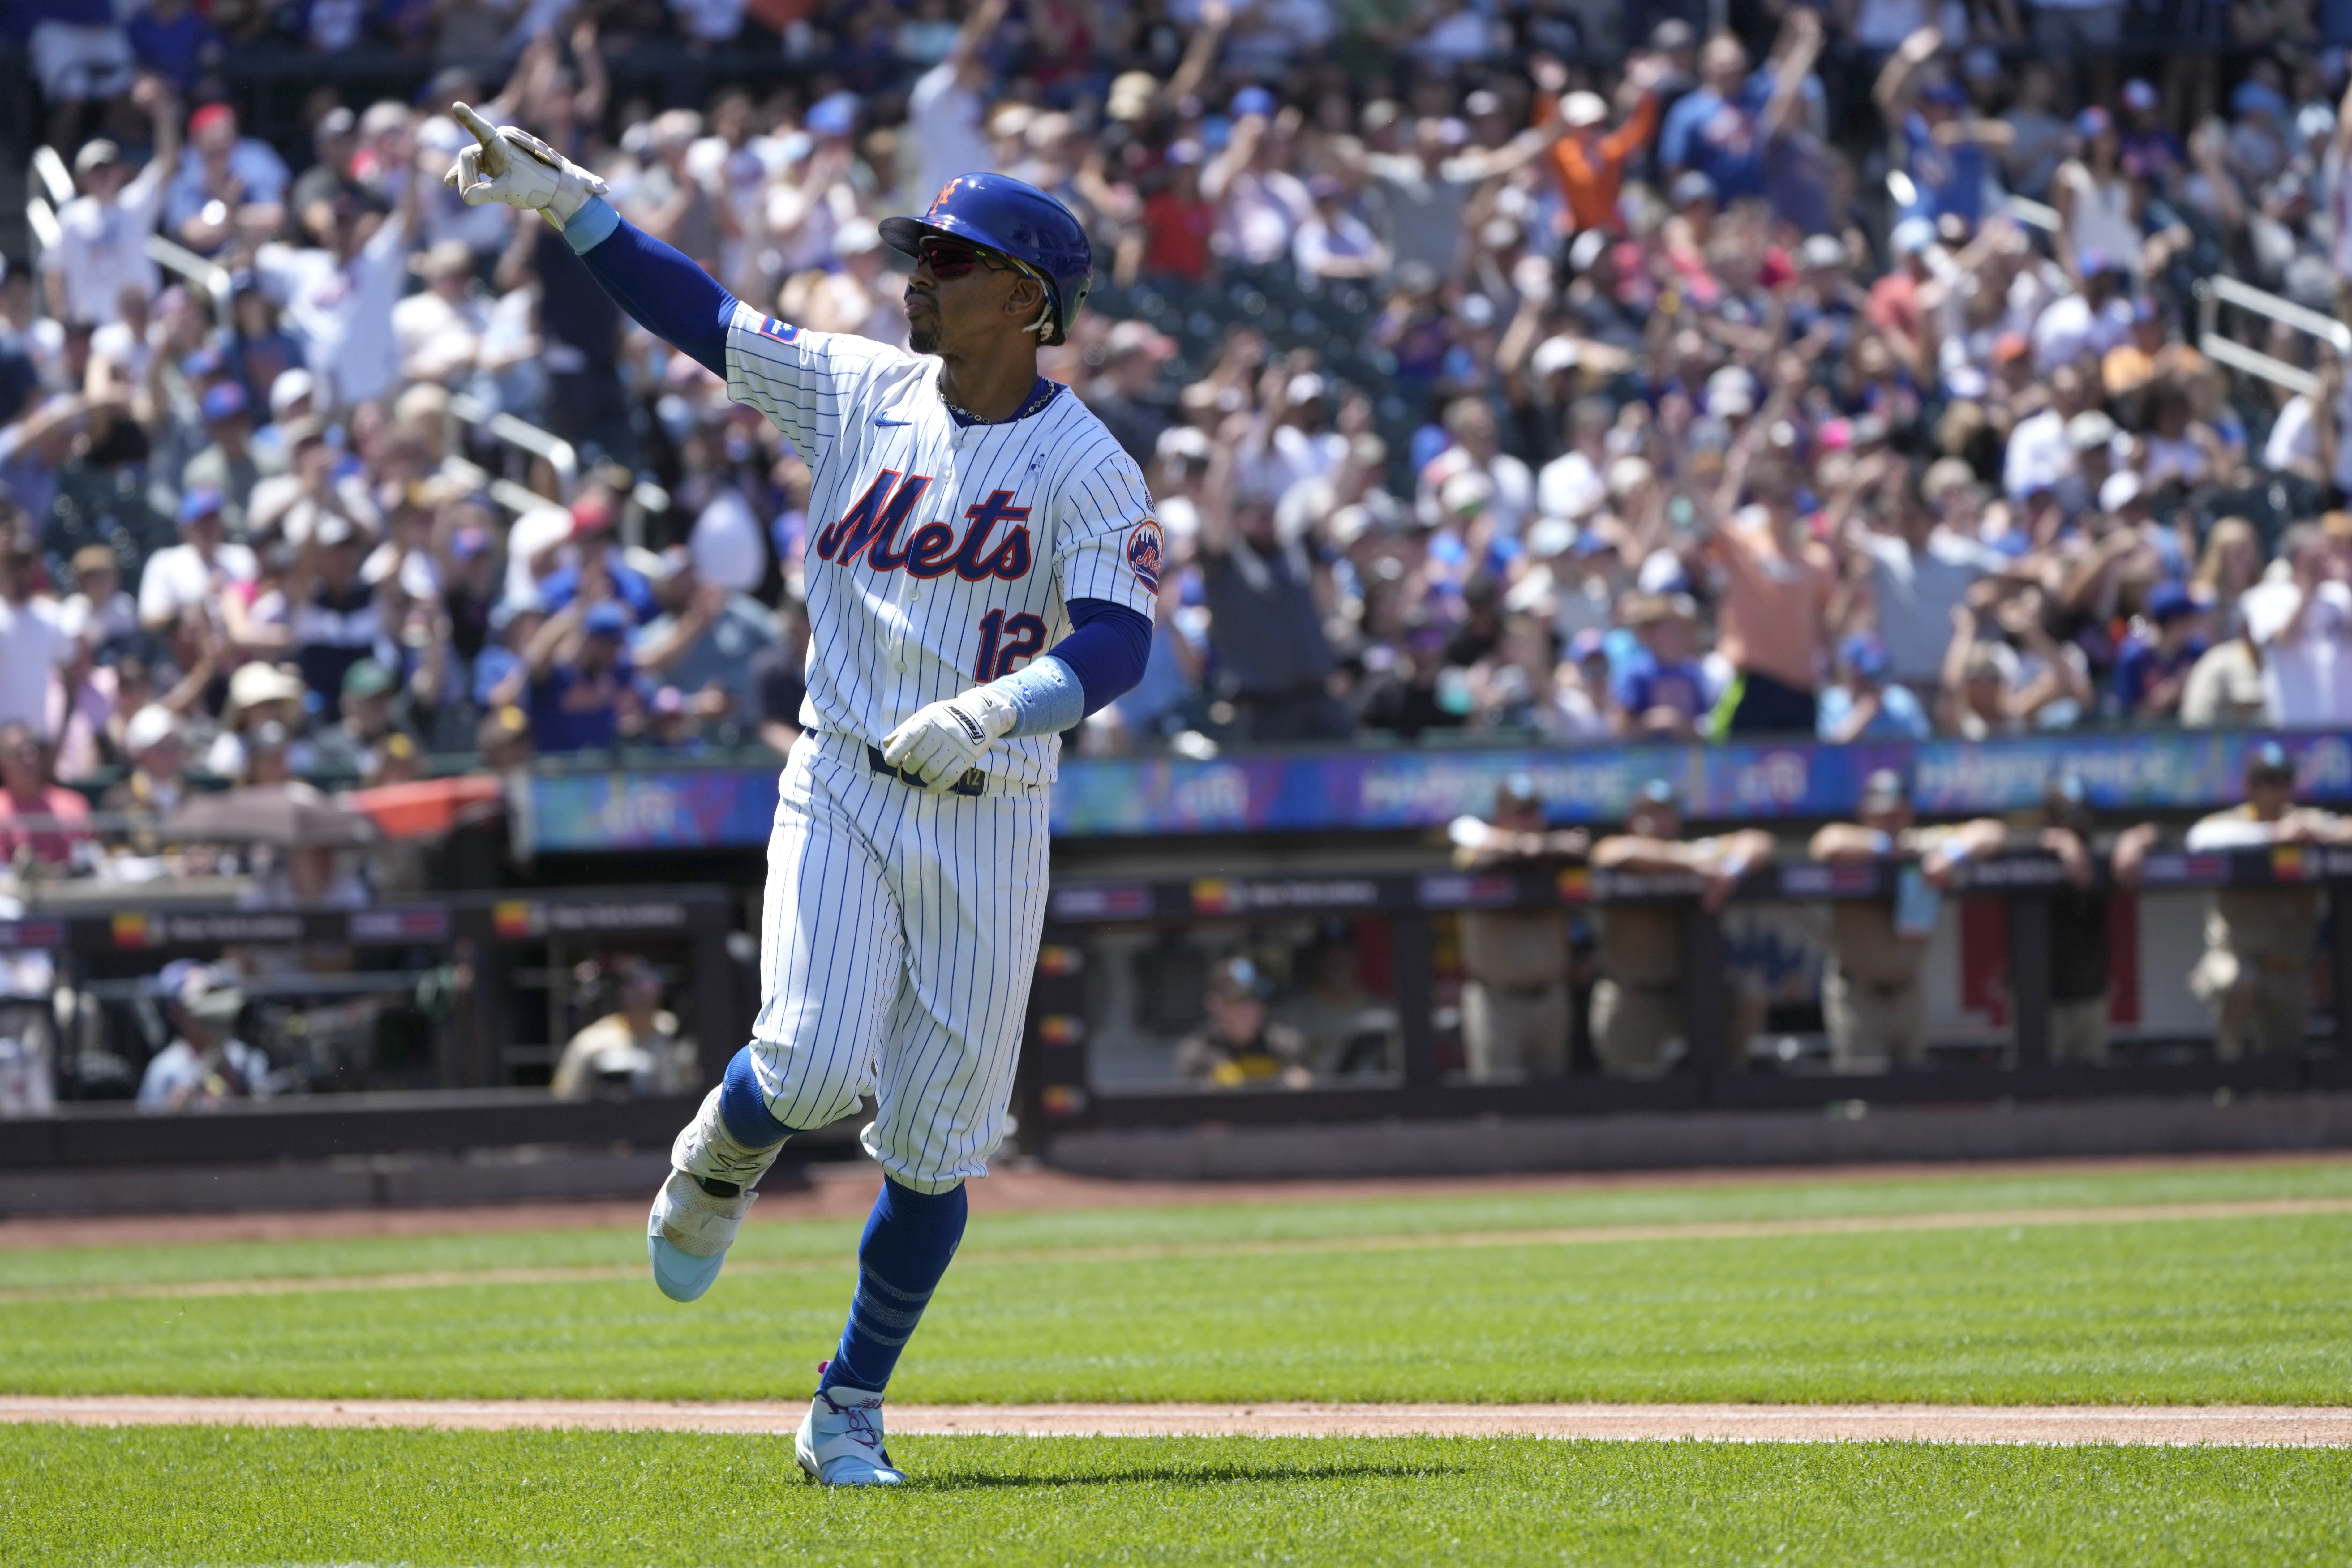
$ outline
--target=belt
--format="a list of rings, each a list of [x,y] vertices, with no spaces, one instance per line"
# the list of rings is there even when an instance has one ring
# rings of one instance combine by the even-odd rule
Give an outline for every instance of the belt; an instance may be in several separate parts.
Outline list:
[[[925,788],[925,780],[913,770],[895,768],[887,763],[882,750],[868,744],[866,749],[870,772],[893,778],[905,784],[919,789]],[[944,792],[969,798],[978,798],[986,794],[986,775],[974,767],[969,769]]]
[[[1914,979],[1897,981],[1873,981],[1861,978],[1847,971],[1840,971],[1842,977],[1849,986],[1883,999],[1891,999],[1909,992],[1915,988],[1917,982]]]
[[[1562,979],[1528,984],[1506,984],[1480,979],[1479,984],[1491,991],[1519,999],[1534,999],[1548,996],[1565,983]]]

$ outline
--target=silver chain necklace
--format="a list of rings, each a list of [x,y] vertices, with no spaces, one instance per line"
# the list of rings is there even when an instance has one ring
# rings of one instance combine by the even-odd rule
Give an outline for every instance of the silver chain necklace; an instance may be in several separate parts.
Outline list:
[[[950,411],[973,424],[988,424],[1017,422],[1034,413],[1052,398],[1059,389],[1058,384],[1040,377],[1041,387],[1023,407],[1006,420],[993,421],[983,419],[947,397],[942,385],[937,389],[941,402]]]

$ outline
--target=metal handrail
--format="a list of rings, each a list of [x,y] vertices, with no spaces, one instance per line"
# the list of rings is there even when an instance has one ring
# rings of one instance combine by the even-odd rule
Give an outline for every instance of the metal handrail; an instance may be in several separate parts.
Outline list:
[[[2011,195],[2006,199],[2005,209],[2008,214],[2018,222],[2046,232],[2056,233],[2062,226],[2061,215],[2053,206],[2019,195]]]
[[[2317,397],[2320,388],[2319,378],[2312,372],[2226,338],[2217,330],[2218,310],[2223,305],[2243,309],[2326,341],[2340,353],[2352,353],[2352,328],[2330,316],[2232,278],[2219,275],[2198,281],[2193,289],[2199,307],[2199,350],[2215,361],[2267,381],[2297,395]]]
[[[2261,315],[2330,342],[2341,353],[2352,353],[2352,329],[2335,318],[2228,277],[2217,276],[2202,280],[2198,288],[2200,311],[2200,332],[2212,332],[2218,306],[2226,305]]]
[[[143,251],[149,259],[205,289],[220,306],[229,301],[233,277],[226,267],[158,234],[147,239]]]
[[[562,493],[568,495],[580,477],[577,453],[571,444],[508,413],[495,412],[471,394],[460,393],[452,396],[448,407],[452,418],[488,431],[494,438],[548,462],[554,472]]]
[[[77,194],[75,184],[60,155],[50,146],[44,144],[36,148],[31,156],[31,171],[46,189],[50,204],[61,207]]]

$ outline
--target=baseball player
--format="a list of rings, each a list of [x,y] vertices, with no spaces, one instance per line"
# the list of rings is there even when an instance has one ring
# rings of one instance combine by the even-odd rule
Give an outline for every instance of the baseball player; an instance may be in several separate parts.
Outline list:
[[[469,205],[496,201],[543,214],[616,303],[648,329],[726,379],[730,396],[761,412],[783,432],[814,471],[806,593],[814,634],[802,727],[781,779],[763,911],[761,1007],[752,1036],[679,1137],[648,1222],[648,1248],[656,1284],[682,1302],[707,1291],[784,1140],[877,1102],[862,1142],[887,1176],[859,1249],[860,1274],[847,1324],[797,1437],[799,1465],[828,1486],[902,1481],[883,1447],[882,1391],[964,1230],[965,1190],[1002,1137],[1047,894],[1048,798],[1060,734],[1136,685],[1149,652],[1163,541],[1140,471],[1092,413],[1035,370],[1038,347],[1063,342],[1087,290],[1091,249],[1078,223],[1045,192],[992,172],[950,179],[922,217],[885,220],[884,239],[918,262],[905,295],[913,351],[782,323],[736,300],[687,257],[632,227],[601,199],[603,183],[522,131],[491,127],[462,103],[452,110],[474,135],[447,178]]]

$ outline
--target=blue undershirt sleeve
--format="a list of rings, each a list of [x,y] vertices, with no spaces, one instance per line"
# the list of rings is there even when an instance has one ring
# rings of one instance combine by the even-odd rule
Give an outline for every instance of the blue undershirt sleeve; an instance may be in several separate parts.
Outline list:
[[[1010,737],[1065,732],[1130,689],[1140,680],[1149,656],[1152,634],[1152,622],[1133,610],[1108,600],[1082,599],[1070,600],[1066,608],[1076,627],[1071,634],[1024,670],[992,684],[1013,703],[1017,717]]]
[[[637,323],[721,377],[725,378],[727,334],[739,303],[729,292],[686,256],[626,222],[601,197],[592,198],[562,232],[566,241],[607,295]]]

